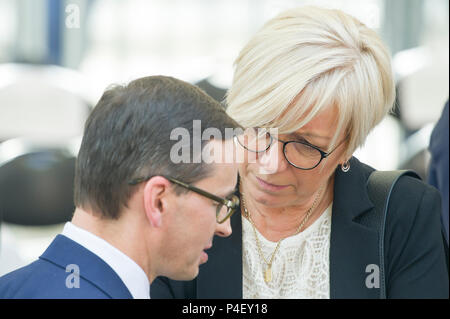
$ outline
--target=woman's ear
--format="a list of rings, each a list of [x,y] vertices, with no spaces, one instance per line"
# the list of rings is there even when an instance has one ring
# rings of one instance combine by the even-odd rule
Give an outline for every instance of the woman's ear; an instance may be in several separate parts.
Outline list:
[[[155,176],[148,180],[145,185],[143,193],[144,205],[145,212],[148,219],[152,227],[161,227],[162,217],[168,208],[166,204],[166,197],[170,195],[170,182],[162,176]]]

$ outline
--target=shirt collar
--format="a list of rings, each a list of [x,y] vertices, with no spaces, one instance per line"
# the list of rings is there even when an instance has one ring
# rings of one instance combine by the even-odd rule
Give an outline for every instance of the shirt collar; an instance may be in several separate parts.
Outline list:
[[[150,284],[147,276],[143,270],[138,264],[125,254],[113,246],[103,239],[83,229],[76,226],[70,222],[67,222],[64,227],[62,234],[89,250],[105,261],[117,274],[121,279],[130,292],[134,299],[150,299]]]

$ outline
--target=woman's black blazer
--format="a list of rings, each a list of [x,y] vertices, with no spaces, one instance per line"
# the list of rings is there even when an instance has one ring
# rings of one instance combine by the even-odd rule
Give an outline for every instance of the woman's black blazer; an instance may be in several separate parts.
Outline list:
[[[387,298],[449,298],[448,262],[448,253],[444,247],[441,231],[440,211],[441,204],[440,195],[436,189],[412,177],[403,176],[398,181],[391,195],[390,206],[386,222],[385,237],[385,269]],[[366,184],[369,176],[373,169],[353,157],[350,162],[351,169],[346,173],[336,169],[332,214],[329,261],[330,281],[330,298],[379,298],[379,288],[368,288],[365,281],[372,272],[365,272],[368,265],[379,263],[377,230],[363,225],[361,221],[374,211],[374,206],[368,196]],[[191,281],[176,281],[163,277],[156,278],[150,287],[151,298],[242,298],[242,235],[241,214],[234,214],[231,219],[232,235],[226,238],[215,237],[213,247],[208,251],[209,259],[206,264],[201,265],[198,277]]]

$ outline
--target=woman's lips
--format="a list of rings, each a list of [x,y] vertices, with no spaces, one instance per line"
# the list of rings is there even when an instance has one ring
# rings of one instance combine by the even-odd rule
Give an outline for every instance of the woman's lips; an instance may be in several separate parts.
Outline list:
[[[269,183],[257,177],[256,178],[260,186],[264,189],[271,191],[279,191],[288,187],[290,185],[277,185]]]

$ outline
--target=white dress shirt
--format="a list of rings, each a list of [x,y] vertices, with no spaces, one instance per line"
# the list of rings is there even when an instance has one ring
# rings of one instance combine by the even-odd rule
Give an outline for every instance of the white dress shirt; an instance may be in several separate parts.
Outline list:
[[[70,222],[67,222],[61,234],[76,242],[90,251],[99,257],[111,267],[121,279],[135,300],[136,299],[150,299],[150,284],[147,276],[141,267],[129,257],[103,239],[83,229],[76,226]]]

